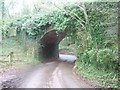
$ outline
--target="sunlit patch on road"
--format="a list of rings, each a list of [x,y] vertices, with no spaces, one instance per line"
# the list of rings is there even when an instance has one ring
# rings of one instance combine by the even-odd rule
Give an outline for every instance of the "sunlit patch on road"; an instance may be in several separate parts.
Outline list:
[[[72,63],[76,61],[77,57],[74,55],[68,55],[61,54],[60,53],[59,58],[60,61],[64,61],[71,62]]]

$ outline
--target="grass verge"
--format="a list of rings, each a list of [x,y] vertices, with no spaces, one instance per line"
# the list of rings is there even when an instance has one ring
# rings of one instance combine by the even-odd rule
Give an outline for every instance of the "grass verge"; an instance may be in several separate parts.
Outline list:
[[[88,66],[83,64],[79,61],[76,61],[76,68],[75,69],[78,74],[83,77],[88,79],[92,82],[96,84],[97,86],[105,88],[118,88],[118,74],[116,74],[113,72],[112,71],[110,72],[103,71],[102,69],[100,70],[99,70],[92,66]]]

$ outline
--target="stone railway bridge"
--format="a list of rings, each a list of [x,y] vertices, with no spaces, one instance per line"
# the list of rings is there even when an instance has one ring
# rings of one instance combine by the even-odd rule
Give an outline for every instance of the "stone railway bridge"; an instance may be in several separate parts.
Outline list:
[[[43,33],[41,38],[40,36],[39,45],[41,45],[37,47],[39,47],[39,51],[38,52],[40,57],[44,59],[48,59],[52,58],[55,59],[53,58],[58,59],[59,57],[59,43],[64,39],[67,34],[67,30],[61,32],[57,31],[59,30],[47,29],[48,30],[44,32],[44,35]],[[21,35],[23,39],[24,38],[27,38],[27,34],[26,31],[21,31],[23,32],[17,31],[15,36],[19,37],[20,39],[21,37],[20,38]]]

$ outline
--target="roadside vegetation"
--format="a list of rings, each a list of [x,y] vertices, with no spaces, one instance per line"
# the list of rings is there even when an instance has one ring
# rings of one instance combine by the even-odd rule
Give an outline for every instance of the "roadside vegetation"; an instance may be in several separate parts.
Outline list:
[[[17,40],[15,37],[9,37],[11,38],[6,38],[6,39],[2,41],[2,48],[1,52],[3,53],[0,53],[1,57],[0,55],[0,73],[6,72],[6,71],[14,69],[25,68],[26,66],[26,68],[37,64],[41,63],[38,59],[38,58],[35,54],[34,56],[35,52],[35,44],[30,42],[27,44],[31,44],[31,46],[27,47],[29,46],[25,47],[23,43],[21,43],[18,41]],[[13,53],[10,57],[10,53],[13,52]]]
[[[9,52],[9,49],[15,46],[19,47],[19,50],[14,51],[15,49],[11,50],[12,52],[16,52],[17,51],[22,50],[21,53],[24,53],[24,55],[20,54],[25,58],[20,58],[23,60],[29,60],[33,63],[35,60],[35,58],[31,60],[31,56],[37,55],[35,56],[38,57],[38,50],[40,40],[43,35],[43,34],[47,32],[47,30],[52,29],[56,30],[59,32],[67,31],[66,41],[62,43],[60,43],[60,48],[61,52],[64,50],[72,51],[78,58],[76,62],[75,63],[75,69],[77,73],[86,78],[92,80],[90,81],[96,82],[98,86],[109,88],[107,87],[117,88],[118,86],[118,69],[119,71],[118,62],[118,55],[117,34],[117,23],[118,25],[117,17],[118,19],[117,10],[117,3],[113,2],[95,2],[93,3],[74,3],[66,5],[65,4],[63,8],[61,8],[55,5],[57,9],[49,13],[46,13],[41,15],[41,12],[34,12],[34,14],[25,15],[17,17],[12,18],[14,19],[9,19],[5,20],[3,27],[2,25],[3,47],[4,45],[3,51],[4,53]],[[33,48],[33,53],[27,58],[25,53],[28,52],[27,53],[27,54],[32,51]],[[12,41],[13,39],[15,43],[17,41],[21,44],[13,45]],[[7,42],[8,49],[5,45],[4,46],[5,42]],[[71,45],[73,47],[69,48],[68,47],[66,47]],[[12,39],[11,36],[15,36]],[[10,44],[9,46],[10,42],[11,41],[11,46]],[[35,44],[35,46],[31,45]],[[32,44],[30,43],[33,42]]]

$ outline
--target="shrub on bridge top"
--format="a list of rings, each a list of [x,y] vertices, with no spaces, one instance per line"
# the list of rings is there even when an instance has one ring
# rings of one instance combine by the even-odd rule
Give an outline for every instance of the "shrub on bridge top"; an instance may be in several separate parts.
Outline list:
[[[77,29],[85,30],[90,33],[91,37],[92,35],[92,40],[98,44],[102,44],[102,43],[104,39],[104,31],[106,31],[106,27],[104,26],[102,26],[105,22],[109,16],[109,14],[105,12],[102,8],[108,8],[107,4],[108,5],[111,5],[111,2],[110,4],[108,3],[85,3],[85,7],[78,4],[72,4],[68,5],[61,9],[58,8],[58,10],[50,13],[51,14],[45,15],[37,14],[20,17],[10,22],[7,26],[5,24],[5,27],[9,27],[9,28],[2,30],[7,33],[8,33],[10,29],[16,28],[15,29],[18,31],[26,31],[28,36],[36,38],[39,36],[40,36],[49,29],[50,26],[51,28],[59,31],[63,31],[67,30],[69,35],[70,35],[74,38],[75,37],[76,39],[76,35],[77,31],[80,31]],[[87,17],[89,21],[89,26],[87,23],[86,25]],[[96,6],[97,8],[97,9],[95,8]]]
[[[10,31],[9,30],[14,28],[15,29],[17,30],[15,31],[26,31],[28,35],[32,37],[36,37],[40,35],[41,34],[42,34],[48,30],[50,26],[53,29],[60,31],[68,30],[68,33],[73,35],[71,36],[73,36],[77,29],[77,27],[80,27],[81,25],[79,19],[84,19],[83,11],[77,6],[73,5],[67,5],[69,6],[65,6],[63,9],[59,9],[58,11],[51,12],[50,14],[46,15],[37,14],[31,15],[20,17],[16,19],[15,19],[8,24],[5,23],[5,27],[10,27],[6,29],[5,28],[3,29],[4,33],[2,34],[5,34]]]

